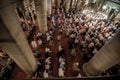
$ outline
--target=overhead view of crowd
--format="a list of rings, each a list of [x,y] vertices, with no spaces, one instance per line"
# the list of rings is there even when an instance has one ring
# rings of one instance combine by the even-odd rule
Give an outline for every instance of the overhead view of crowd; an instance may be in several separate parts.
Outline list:
[[[36,12],[34,9],[30,9],[31,11],[27,17],[26,19],[24,15],[23,16],[22,10],[19,9],[21,8],[16,8],[16,12],[21,22],[21,26],[25,34],[31,49],[37,62],[38,66],[36,71],[30,76],[32,79],[41,78],[61,77],[79,77],[86,76],[83,70],[83,64],[88,61],[105,45],[114,37],[114,35],[120,31],[120,20],[116,21],[112,20],[109,20],[105,18],[106,16],[101,13],[97,14],[93,11],[85,13],[85,11],[83,10],[70,9],[67,13],[64,7],[60,7],[54,6],[56,7],[52,7],[52,14],[48,15],[47,16],[47,25],[48,29],[44,35],[38,28],[38,25]],[[107,75],[107,76],[115,74],[120,74],[120,65],[119,68],[113,68],[115,69],[116,69],[116,72],[112,72],[112,68],[104,72],[97,76],[102,76]]]
[[[67,50],[63,47],[67,45],[63,43],[62,44],[63,36],[67,39],[68,46],[68,48],[70,56],[74,57],[73,59],[75,58],[78,53],[79,55],[79,51],[77,51],[77,48],[79,48],[80,52],[83,52],[82,56],[82,60],[86,61],[85,62],[92,58],[106,43],[119,31],[120,21],[114,22],[115,21],[110,21],[103,18],[104,19],[91,18],[89,17],[85,14],[80,11],[72,10],[70,10],[67,14],[64,9],[65,8],[53,8],[54,13],[53,11],[52,15],[48,15],[48,23],[49,21],[51,22],[47,24],[51,25],[47,27],[49,27],[49,29],[44,36],[46,36],[43,38],[47,40],[42,40],[43,36],[41,32],[38,32],[36,36],[30,43],[33,50],[33,51],[37,52],[36,51],[42,48],[39,47],[42,46],[46,44],[47,46],[46,45],[44,49],[45,51],[45,60],[44,64],[38,63],[42,66],[38,67],[41,68],[40,70],[44,69],[42,77],[43,76],[44,78],[53,77],[55,76],[52,76],[52,71],[54,71],[53,64],[54,61],[51,59],[53,59],[54,47],[58,47],[58,51],[56,54],[58,65],[58,74],[59,77],[63,77],[67,76],[65,74],[67,65],[65,64],[67,63],[66,59],[67,57],[63,55],[68,54],[64,52]],[[79,65],[80,64],[79,61],[73,63],[73,67],[72,70],[76,72],[77,72],[77,75],[75,76],[81,76]],[[55,39],[58,43],[58,45],[56,45]],[[76,16],[75,14],[80,14]],[[85,74],[81,75],[84,76],[84,75]],[[44,66],[46,67],[43,67]]]

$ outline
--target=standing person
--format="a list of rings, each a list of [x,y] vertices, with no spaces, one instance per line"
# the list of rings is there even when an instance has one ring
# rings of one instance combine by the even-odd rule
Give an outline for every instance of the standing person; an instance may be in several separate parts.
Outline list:
[[[43,77],[46,78],[50,77],[49,76],[49,71],[47,70],[46,69],[43,73]]]
[[[79,66],[78,68],[79,64],[78,62],[74,62],[73,65],[73,71],[80,71]]]
[[[46,47],[45,50],[45,58],[46,58],[50,57],[52,52],[50,48],[48,47]]]
[[[31,45],[34,51],[37,47],[37,43],[34,38],[31,42]]]
[[[58,58],[62,56],[63,56],[64,52],[63,46],[59,45],[58,49],[58,53],[57,54]]]
[[[64,70],[61,68],[60,67],[58,73],[59,77],[64,77]]]
[[[54,43],[52,38],[49,42],[49,46],[52,47],[54,46]]]
[[[70,52],[72,56],[76,56],[76,51],[74,47],[70,50],[72,51]]]

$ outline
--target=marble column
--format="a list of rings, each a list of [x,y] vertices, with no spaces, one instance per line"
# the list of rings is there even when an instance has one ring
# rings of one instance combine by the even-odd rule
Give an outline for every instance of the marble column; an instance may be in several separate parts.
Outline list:
[[[51,0],[47,0],[47,7],[46,5],[47,9],[47,14],[50,15],[51,15],[52,7],[52,1]]]
[[[15,12],[15,8],[16,2],[19,2],[19,0],[15,2],[13,2],[10,0],[1,0],[0,7],[0,45],[1,49],[3,49],[18,66],[27,74],[31,74],[36,70],[37,66],[37,64],[32,52],[29,45],[21,26],[20,25],[20,21],[19,21],[17,16]]]
[[[42,33],[45,34],[47,30],[47,18],[46,5],[46,0],[34,0],[36,11],[38,23],[39,28]]]
[[[68,12],[70,7],[70,4],[71,0],[66,0],[66,12]]]
[[[99,75],[101,73],[107,70],[117,64],[120,63],[120,32],[118,33],[107,43],[91,58],[88,62],[83,65],[83,70],[87,76]]]

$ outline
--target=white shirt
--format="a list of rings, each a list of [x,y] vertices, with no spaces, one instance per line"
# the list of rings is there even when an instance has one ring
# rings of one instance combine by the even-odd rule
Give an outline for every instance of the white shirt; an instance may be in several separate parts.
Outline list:
[[[38,36],[42,36],[42,33],[39,32],[37,35]]]
[[[60,64],[60,68],[63,68],[61,69],[65,68],[65,62],[63,60]]]
[[[47,72],[46,73],[46,69],[43,74],[44,79],[45,78],[48,78],[49,76]]]
[[[64,70],[61,68],[59,68],[59,74],[58,72],[59,76],[60,77],[64,77]]]
[[[59,34],[57,37],[57,40],[61,40],[61,36]]]
[[[101,35],[99,39],[102,41],[104,41],[104,37],[102,36]]]
[[[111,36],[108,36],[108,40],[112,38]]]
[[[35,47],[36,49],[37,45],[36,41],[32,41],[31,44],[34,49]]]
[[[81,77],[81,76],[80,72],[77,77]]]
[[[90,47],[94,47],[94,43],[92,42],[88,45],[89,49]]]
[[[75,43],[79,43],[79,41],[76,37],[75,42]]]
[[[59,57],[59,62],[60,64],[63,60],[63,58],[61,57]]]
[[[97,53],[97,49],[95,48],[92,53],[95,54]]]
[[[47,41],[51,40],[50,39],[50,35],[47,36]]]
[[[45,69],[48,70],[50,69],[50,65],[49,64],[45,64]]]
[[[40,38],[38,41],[39,46],[40,45],[42,45],[42,40]]]
[[[48,51],[50,54],[51,51],[49,50],[51,49],[46,47],[45,50],[46,54]]]
[[[45,60],[45,64],[46,63],[50,64],[51,63],[50,59],[52,58],[50,57],[49,57]]]
[[[108,37],[109,35],[109,33],[105,33],[105,37]]]
[[[59,51],[63,50],[62,49],[61,45],[59,45]]]

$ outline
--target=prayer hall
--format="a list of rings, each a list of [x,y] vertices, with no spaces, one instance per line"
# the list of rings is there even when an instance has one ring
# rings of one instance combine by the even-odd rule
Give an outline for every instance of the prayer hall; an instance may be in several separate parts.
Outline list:
[[[120,78],[120,0],[0,0],[0,80],[119,80]]]

